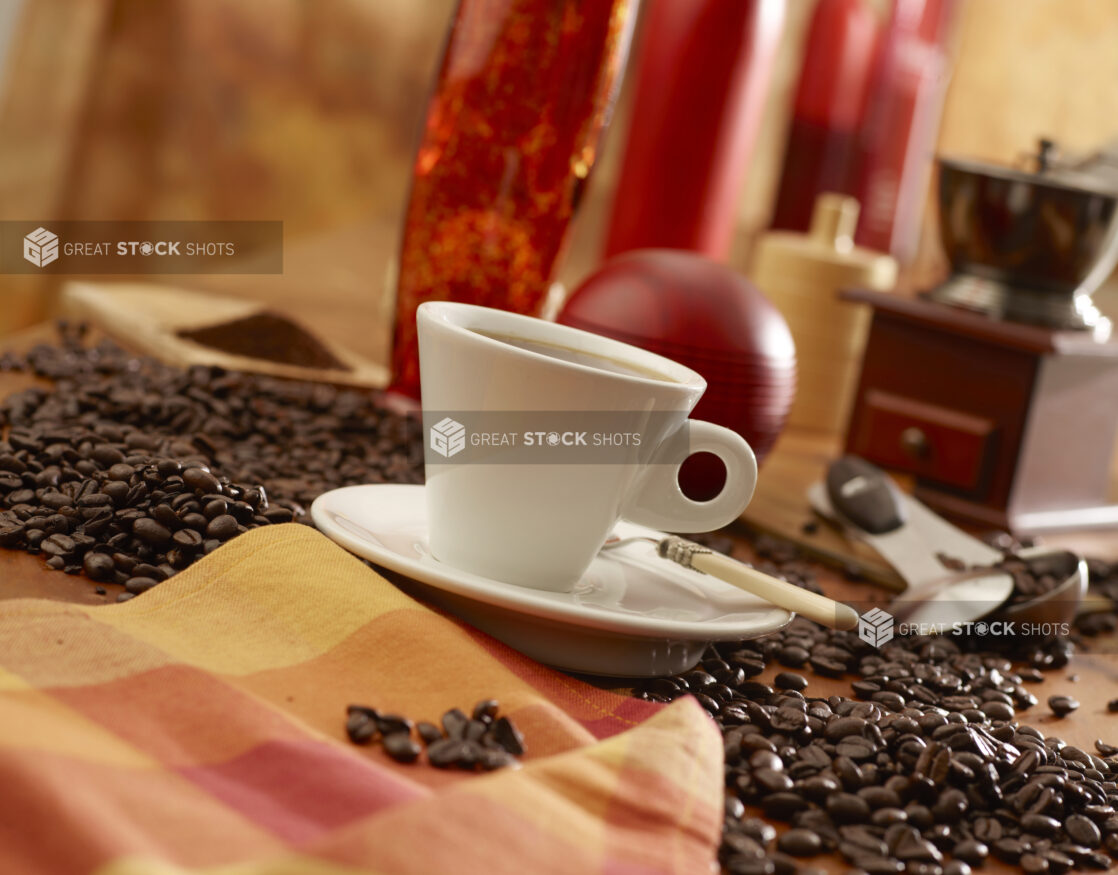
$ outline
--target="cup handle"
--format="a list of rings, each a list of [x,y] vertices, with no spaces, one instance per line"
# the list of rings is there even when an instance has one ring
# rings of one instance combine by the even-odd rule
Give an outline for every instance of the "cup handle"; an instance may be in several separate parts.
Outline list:
[[[662,531],[688,533],[711,531],[726,525],[738,517],[751,500],[757,480],[757,463],[753,451],[741,436],[727,428],[704,421],[690,420],[690,453],[709,452],[721,459],[726,469],[726,481],[721,492],[710,500],[699,502],[685,496],[677,483],[680,464],[667,463],[662,457],[672,449],[672,440],[667,440],[660,446],[622,503],[621,516],[628,521]]]

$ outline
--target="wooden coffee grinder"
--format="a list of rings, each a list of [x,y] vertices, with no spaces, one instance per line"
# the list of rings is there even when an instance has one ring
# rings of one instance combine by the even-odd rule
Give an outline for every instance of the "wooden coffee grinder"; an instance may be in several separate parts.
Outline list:
[[[1075,167],[1051,167],[1049,144],[1043,145],[1036,173],[943,158],[939,168],[940,230],[953,273],[944,284],[914,297],[854,289],[843,294],[847,300],[869,303],[874,312],[846,437],[846,451],[915,477],[918,497],[941,512],[978,525],[1008,529],[1016,534],[1062,529],[1118,526],[1118,504],[1108,503],[1108,487],[1118,425],[1118,342],[1110,338],[1111,322],[1100,314],[1090,297],[1118,262],[1118,185],[1086,163]]]

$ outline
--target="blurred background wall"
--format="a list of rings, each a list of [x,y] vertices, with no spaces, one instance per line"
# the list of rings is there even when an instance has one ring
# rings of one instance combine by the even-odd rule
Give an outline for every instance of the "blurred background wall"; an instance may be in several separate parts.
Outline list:
[[[279,304],[329,283],[370,301],[371,324],[352,328],[352,340],[382,355],[391,295],[391,264],[407,192],[410,158],[454,0],[8,0],[0,5],[0,219],[281,219],[285,224],[285,274],[281,277],[189,277],[189,283],[270,299]],[[1118,3],[1095,0],[968,0],[963,7],[954,62],[937,150],[1012,163],[1045,135],[1076,149],[1090,149],[1118,136]],[[760,139],[741,198],[733,262],[745,266],[752,241],[766,226],[772,206],[812,0],[791,0]],[[596,264],[632,90],[623,88],[621,103],[581,214],[561,277],[575,283]],[[56,290],[48,278],[0,275],[0,334],[51,315]],[[933,230],[928,221],[911,274],[932,276],[940,268]]]

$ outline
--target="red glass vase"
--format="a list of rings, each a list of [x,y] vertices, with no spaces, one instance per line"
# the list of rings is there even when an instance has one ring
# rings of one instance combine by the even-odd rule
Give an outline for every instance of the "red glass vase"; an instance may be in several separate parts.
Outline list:
[[[400,259],[393,355],[393,390],[418,398],[419,378],[415,310],[425,300],[455,300],[535,315],[541,308],[566,239],[569,224],[597,154],[598,143],[613,106],[630,39],[637,0],[459,0],[430,102],[414,168]]]

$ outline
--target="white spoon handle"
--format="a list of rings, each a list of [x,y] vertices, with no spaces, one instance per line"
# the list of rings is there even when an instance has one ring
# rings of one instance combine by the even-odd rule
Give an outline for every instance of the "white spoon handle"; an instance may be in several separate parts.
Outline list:
[[[677,537],[671,537],[659,542],[658,549],[660,555],[680,564],[711,575],[758,596],[775,605],[797,613],[830,628],[848,630],[857,627],[859,617],[856,611],[847,605],[814,593],[758,571],[724,555],[714,553],[701,546]]]

